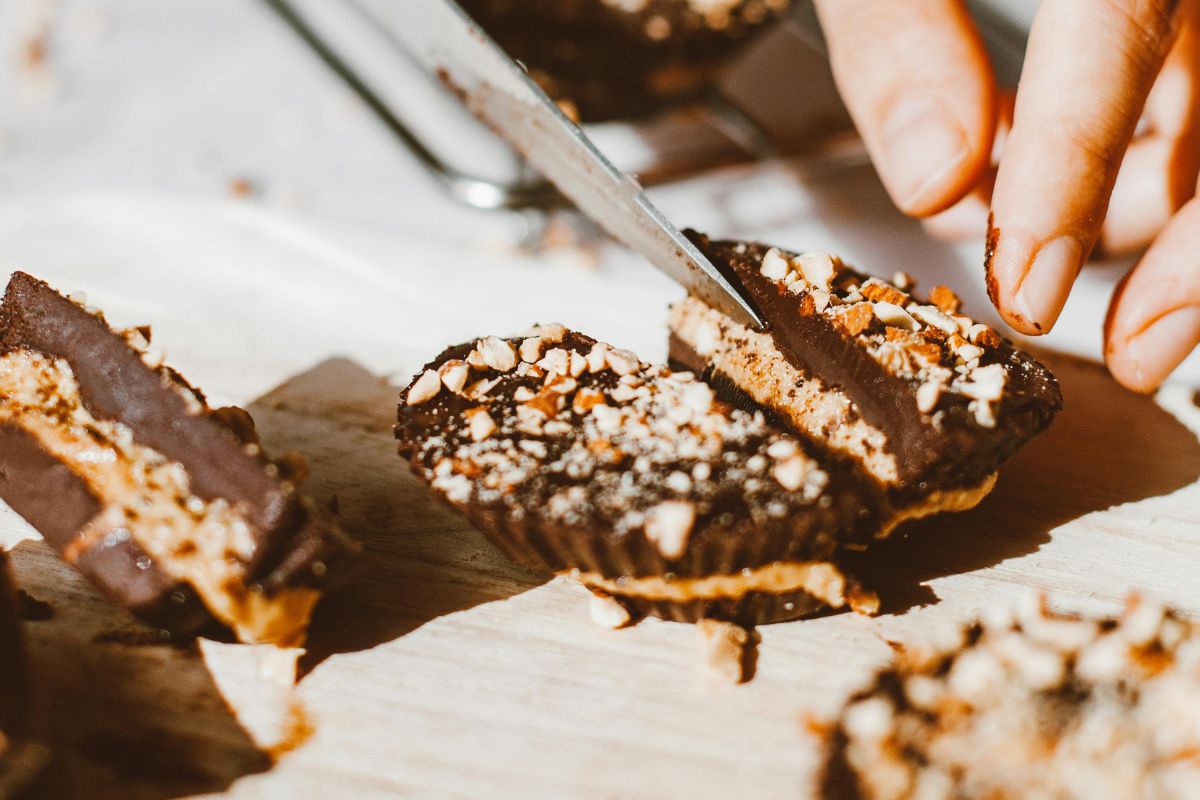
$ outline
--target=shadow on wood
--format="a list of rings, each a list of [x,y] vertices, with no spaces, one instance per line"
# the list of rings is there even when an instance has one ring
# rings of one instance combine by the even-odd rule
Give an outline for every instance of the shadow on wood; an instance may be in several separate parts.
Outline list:
[[[62,562],[43,541],[24,541],[10,552],[16,580],[30,596],[50,606],[26,624],[31,667],[47,697],[54,762],[29,793],[30,798],[120,798],[124,800],[156,800],[223,791],[240,777],[265,771],[272,763],[239,724],[214,682],[194,640],[175,645],[163,643],[154,631],[105,601],[83,577]]]
[[[319,604],[309,633],[308,650],[299,667],[302,677],[332,654],[365,650],[395,639],[440,616],[514,595],[543,583],[545,578],[511,564],[458,516],[438,503],[398,456],[392,432],[400,389],[347,359],[330,359],[295,377],[256,401],[250,408],[265,447],[272,452],[295,450],[307,455],[315,467],[306,489],[320,502],[335,501],[343,527],[364,546],[356,573]]]
[[[912,606],[936,601],[933,591],[920,583],[942,576],[973,571],[1033,552],[1050,539],[1052,529],[1089,513],[1174,492],[1196,481],[1200,473],[1200,442],[1192,432],[1148,397],[1131,393],[1114,383],[1102,366],[1066,356],[1042,355],[1062,384],[1066,406],[1048,430],[1018,453],[1001,471],[996,490],[974,510],[915,523],[850,561],[850,569],[881,595],[884,613],[898,613]]]

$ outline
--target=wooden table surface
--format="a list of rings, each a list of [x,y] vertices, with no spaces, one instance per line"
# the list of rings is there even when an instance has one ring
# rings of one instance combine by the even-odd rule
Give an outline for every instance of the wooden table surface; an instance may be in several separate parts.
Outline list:
[[[1123,392],[1097,366],[1061,357],[1048,358],[1063,384],[1067,407],[1050,431],[1011,460],[993,494],[975,511],[923,523],[866,554],[856,568],[884,600],[879,618],[842,613],[764,628],[754,680],[739,686],[715,684],[698,669],[698,634],[689,626],[650,620],[623,631],[600,630],[588,618],[586,593],[565,579],[550,580],[506,563],[477,533],[433,501],[396,458],[391,429],[398,384],[440,345],[468,332],[505,332],[486,311],[460,315],[440,326],[423,312],[430,277],[412,265],[356,276],[351,287],[297,261],[199,268],[204,231],[194,254],[142,245],[143,257],[177,265],[158,272],[85,239],[47,239],[34,232],[3,247],[5,261],[26,264],[62,287],[83,286],[118,325],[150,321],[174,364],[221,400],[246,402],[271,450],[297,449],[312,461],[311,491],[321,501],[337,496],[345,527],[364,544],[363,572],[320,606],[303,655],[208,640],[170,645],[107,603],[7,509],[0,510],[0,544],[10,547],[17,581],[54,614],[28,624],[33,668],[43,683],[51,716],[56,761],[33,797],[164,798],[211,794],[227,797],[805,797],[818,757],[804,720],[829,713],[889,655],[888,640],[912,640],[994,604],[1009,604],[1031,589],[1050,591],[1054,607],[1110,611],[1132,590],[1150,592],[1190,612],[1200,612],[1199,421],[1190,393],[1178,387],[1153,400]],[[502,303],[516,290],[517,267],[500,267],[471,292]],[[556,288],[560,273],[543,275],[548,303],[563,302],[580,284]],[[224,233],[256,253],[254,241],[237,220]],[[635,320],[629,344],[647,346],[650,323]],[[296,655],[301,678],[293,686],[289,670]]]

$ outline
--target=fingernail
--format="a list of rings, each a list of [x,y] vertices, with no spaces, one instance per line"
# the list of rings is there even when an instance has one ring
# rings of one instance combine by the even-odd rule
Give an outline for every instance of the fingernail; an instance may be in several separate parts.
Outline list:
[[[968,156],[967,139],[956,120],[939,100],[927,97],[918,97],[901,103],[893,110],[883,126],[884,174],[894,199],[904,210],[919,208],[926,200],[925,196],[940,188],[947,175]]]
[[[1053,326],[1064,306],[1071,287],[1082,265],[1083,249],[1081,242],[1073,236],[1063,235],[1041,246],[1021,281],[1014,297],[1014,310],[1039,331],[1046,332]]]
[[[1186,357],[1200,340],[1200,306],[1185,306],[1160,317],[1143,331],[1130,339],[1126,347],[1129,362],[1143,390],[1148,391],[1157,388]]]

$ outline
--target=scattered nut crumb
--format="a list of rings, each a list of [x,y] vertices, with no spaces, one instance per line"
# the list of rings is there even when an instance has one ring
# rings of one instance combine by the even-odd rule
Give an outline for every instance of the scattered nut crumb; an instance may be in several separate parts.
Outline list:
[[[592,621],[599,626],[609,629],[619,629],[625,627],[632,621],[632,617],[627,608],[619,601],[609,595],[600,592],[592,591],[589,605],[589,611]]]
[[[438,373],[432,370],[425,370],[409,390],[406,399],[407,405],[418,405],[433,399],[439,394],[441,387],[441,381]]]
[[[703,667],[708,674],[726,683],[737,684],[744,682],[752,678],[756,644],[760,639],[759,634],[732,623],[704,618],[696,624],[704,651]]]

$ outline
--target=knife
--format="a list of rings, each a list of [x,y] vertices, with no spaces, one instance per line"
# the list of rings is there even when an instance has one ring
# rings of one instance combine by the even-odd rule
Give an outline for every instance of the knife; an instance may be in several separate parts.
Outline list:
[[[336,14],[343,29],[355,26],[383,33],[430,75],[436,76],[469,110],[495,130],[583,212],[619,241],[638,252],[697,297],[737,321],[755,327],[763,327],[762,317],[725,277],[649,200],[637,180],[619,170],[598,150],[583,131],[568,119],[517,63],[508,57],[453,0],[264,0],[387,122],[396,122],[376,93],[389,76],[359,74],[352,65],[354,58],[352,39],[328,40],[311,20]]]

